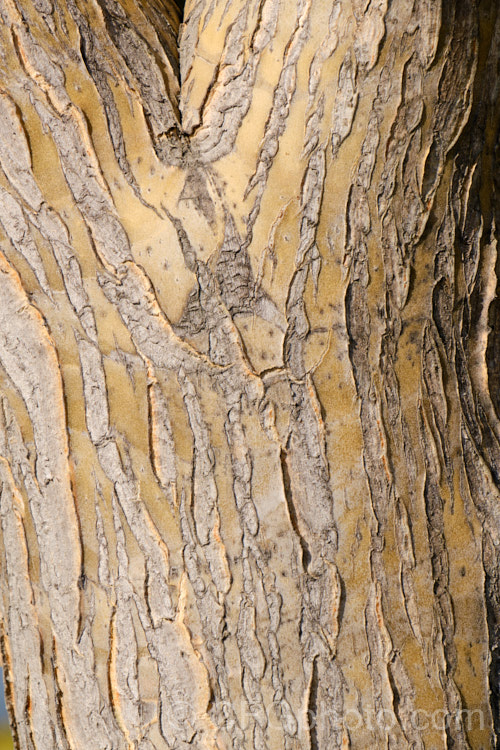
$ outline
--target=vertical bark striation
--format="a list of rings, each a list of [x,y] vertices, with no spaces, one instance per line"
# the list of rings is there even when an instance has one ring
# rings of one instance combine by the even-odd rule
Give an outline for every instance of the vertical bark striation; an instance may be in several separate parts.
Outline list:
[[[0,490],[1,640],[12,728],[19,748],[35,748],[324,750],[367,747],[463,749],[497,747],[500,734],[500,504],[498,178],[500,12],[492,1],[312,0],[189,0],[185,5],[167,0],[0,0]]]

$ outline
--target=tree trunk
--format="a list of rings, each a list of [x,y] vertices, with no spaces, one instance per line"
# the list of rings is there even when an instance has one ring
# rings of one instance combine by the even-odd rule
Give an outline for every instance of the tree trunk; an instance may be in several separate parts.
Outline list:
[[[500,9],[496,0],[188,0],[185,6],[172,0],[0,0],[0,485],[1,643],[11,724],[16,747],[25,750],[188,750],[500,748],[500,301],[497,297]]]

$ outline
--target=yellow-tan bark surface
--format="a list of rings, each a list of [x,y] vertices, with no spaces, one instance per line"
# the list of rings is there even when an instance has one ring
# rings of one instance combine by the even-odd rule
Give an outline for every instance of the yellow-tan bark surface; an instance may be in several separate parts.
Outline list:
[[[497,297],[498,170],[500,11],[495,0],[188,0],[184,7],[168,0],[0,0],[0,625],[11,725],[20,750],[185,750],[496,749],[500,732],[500,307]]]

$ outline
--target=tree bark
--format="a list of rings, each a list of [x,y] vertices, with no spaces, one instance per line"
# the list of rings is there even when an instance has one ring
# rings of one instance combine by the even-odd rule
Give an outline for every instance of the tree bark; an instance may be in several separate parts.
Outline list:
[[[1,647],[12,731],[17,749],[276,750],[496,748],[500,746],[500,306],[498,294],[498,189],[500,9],[496,0],[290,0],[189,0],[185,5],[168,0],[0,0],[0,481]]]

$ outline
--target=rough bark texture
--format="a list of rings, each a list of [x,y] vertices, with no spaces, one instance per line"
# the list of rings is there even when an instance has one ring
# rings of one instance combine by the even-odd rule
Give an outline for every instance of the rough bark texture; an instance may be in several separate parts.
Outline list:
[[[170,0],[0,0],[0,408],[1,642],[13,734],[21,750],[188,750],[284,750],[493,748],[500,747],[500,301],[497,295],[498,172],[500,12],[497,0],[190,0],[184,8]]]

